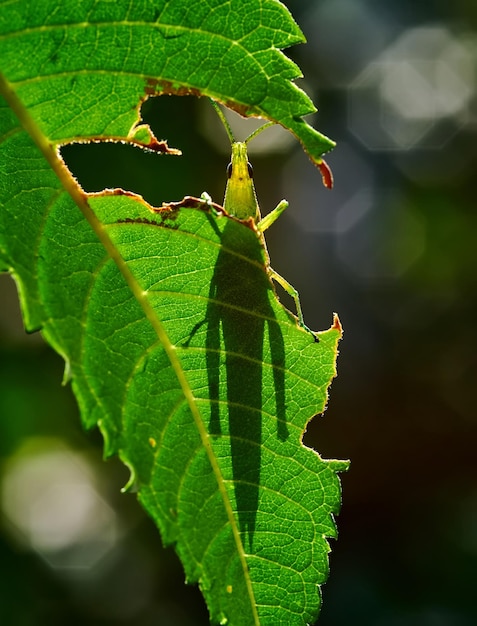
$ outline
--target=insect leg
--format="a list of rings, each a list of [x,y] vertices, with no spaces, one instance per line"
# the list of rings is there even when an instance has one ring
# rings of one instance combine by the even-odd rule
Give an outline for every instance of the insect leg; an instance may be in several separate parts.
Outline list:
[[[315,340],[318,341],[317,336],[305,325],[298,292],[291,284],[274,270],[271,268],[269,268],[269,273],[270,277],[274,280],[293,298],[295,305],[297,313],[298,321],[301,327],[307,331],[311,333]]]
[[[259,221],[257,225],[257,229],[261,232],[263,232],[271,226],[285,210],[289,205],[289,204],[286,200],[282,200],[272,211]]]

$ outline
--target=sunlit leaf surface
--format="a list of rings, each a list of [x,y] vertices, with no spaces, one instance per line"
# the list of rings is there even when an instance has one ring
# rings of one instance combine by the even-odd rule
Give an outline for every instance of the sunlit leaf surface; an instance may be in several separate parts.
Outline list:
[[[294,131],[315,159],[333,145],[299,119],[313,108],[307,97],[290,82],[299,71],[278,49],[302,41],[302,35],[284,7],[273,0],[194,3],[178,0],[166,2],[6,2],[0,14],[1,91],[4,97],[0,114],[0,268],[11,272],[18,284],[27,330],[41,329],[46,339],[64,358],[85,426],[100,426],[108,454],[118,454],[129,467],[141,501],[156,522],[166,544],[175,543],[189,581],[199,581],[213,620],[236,625],[306,624],[316,619],[320,603],[318,585],[327,578],[328,537],[336,536],[332,514],[339,510],[340,490],[336,472],[346,468],[346,462],[323,460],[300,442],[307,422],[325,408],[341,331],[338,320],[315,341],[279,303],[268,275],[265,251],[256,230],[208,207],[156,211],[139,197],[119,191],[86,196],[58,158],[57,146],[79,139],[123,139],[157,150],[168,150],[145,127],[138,127],[138,103],[147,94],[166,92],[211,95],[241,111],[266,115]]]

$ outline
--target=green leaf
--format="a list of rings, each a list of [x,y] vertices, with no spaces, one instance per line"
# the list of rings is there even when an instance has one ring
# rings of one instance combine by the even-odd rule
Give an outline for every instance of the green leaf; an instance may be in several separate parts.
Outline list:
[[[52,140],[70,141],[79,137],[112,136],[127,137],[135,119],[135,108],[139,98],[152,94],[206,95],[220,101],[243,115],[263,117],[281,124],[298,138],[313,161],[320,164],[322,155],[336,144],[304,122],[303,117],[317,111],[309,97],[291,81],[302,76],[298,67],[279,50],[306,40],[286,7],[276,0],[216,0],[194,3],[192,11],[190,0],[176,0],[97,2],[82,0],[73,4],[54,0],[23,1],[3,4],[0,19],[0,46],[1,70],[26,106],[34,107],[34,115],[43,132]]]
[[[346,461],[325,461],[300,442],[309,419],[324,410],[341,334],[338,320],[315,340],[278,301],[268,274],[266,253],[254,226],[232,219],[215,207],[191,200],[190,207],[156,210],[136,195],[119,191],[88,195],[79,188],[58,156],[57,146],[74,140],[124,138],[155,150],[167,150],[138,119],[138,104],[147,89],[197,90],[230,104],[232,98],[255,113],[264,103],[281,112],[279,93],[286,102],[305,97],[290,82],[297,69],[276,49],[298,41],[301,35],[285,8],[276,1],[195,3],[191,12],[189,2],[7,2],[0,15],[0,57],[2,61],[0,125],[0,268],[11,272],[18,285],[26,328],[41,329],[46,340],[64,357],[85,426],[101,428],[107,455],[118,454],[131,470],[141,502],[155,520],[166,544],[175,544],[190,582],[199,581],[213,620],[238,626],[311,623],[317,616],[320,603],[318,586],[327,578],[327,538],[336,536],[332,514],[339,510],[340,492],[337,472],[347,468]],[[267,90],[253,79],[259,59],[264,62]],[[289,127],[297,121],[300,107],[290,104]]]

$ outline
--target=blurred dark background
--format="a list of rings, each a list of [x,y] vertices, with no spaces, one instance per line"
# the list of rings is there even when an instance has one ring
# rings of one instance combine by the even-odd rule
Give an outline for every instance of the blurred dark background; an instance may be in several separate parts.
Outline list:
[[[327,413],[311,423],[305,440],[327,458],[351,458],[351,470],[343,476],[343,508],[338,518],[339,540],[332,543],[330,580],[324,587],[320,626],[469,626],[477,624],[477,481],[476,446],[477,330],[476,213],[477,117],[477,4],[470,0],[443,1],[295,0],[287,3],[309,41],[287,52],[304,70],[303,86],[320,108],[313,125],[339,143],[327,159],[335,174],[335,190],[324,190],[320,176],[299,147],[284,134],[267,131],[250,145],[258,195],[264,214],[286,196],[291,207],[266,234],[273,266],[299,290],[307,324],[314,329],[326,329],[337,311],[345,331]],[[129,475],[117,459],[102,463],[102,440],[97,432],[83,433],[70,387],[62,387],[63,360],[44,345],[39,335],[26,336],[20,322],[14,282],[4,275],[0,279],[0,412],[1,416],[0,623],[20,625],[206,625],[209,620],[197,588],[183,586],[183,571],[172,550],[163,550],[159,536],[132,496],[119,494]],[[183,150],[183,157],[148,155],[135,149],[111,144],[67,147],[62,153],[86,191],[118,186],[140,193],[154,205],[207,191],[218,201],[222,200],[229,146],[209,104],[204,99],[163,97],[146,102],[142,113],[158,137]],[[241,139],[250,129],[236,130]]]

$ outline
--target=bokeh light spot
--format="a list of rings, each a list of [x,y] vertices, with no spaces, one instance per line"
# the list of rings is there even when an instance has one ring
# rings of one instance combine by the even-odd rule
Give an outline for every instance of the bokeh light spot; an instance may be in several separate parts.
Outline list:
[[[349,112],[349,128],[362,143],[372,150],[408,150],[418,145],[438,149],[451,139],[468,118],[467,112],[475,95],[475,56],[463,35],[460,40],[445,27],[420,27],[407,30],[372,63],[368,65],[350,85],[348,96]],[[429,132],[442,122],[451,119],[453,123],[434,135]]]
[[[1,507],[11,535],[22,545],[36,552],[53,568],[86,569],[93,567],[107,553],[114,548],[118,538],[116,515],[100,493],[95,484],[93,470],[86,458],[55,440],[31,439],[26,442],[19,451],[10,458],[3,476],[1,488]]]

